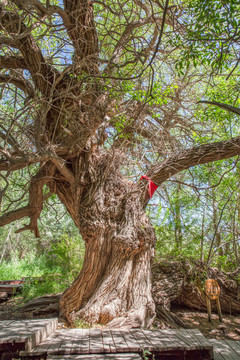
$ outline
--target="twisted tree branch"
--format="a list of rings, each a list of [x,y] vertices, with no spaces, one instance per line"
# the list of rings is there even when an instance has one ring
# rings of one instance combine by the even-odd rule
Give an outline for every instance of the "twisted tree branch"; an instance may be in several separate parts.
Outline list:
[[[28,67],[23,57],[21,56],[0,56],[0,68],[3,69],[3,68],[8,69],[28,69]]]
[[[27,68],[30,72],[33,80],[36,86],[43,94],[47,95],[49,92],[55,78],[58,73],[53,67],[46,62],[43,56],[39,47],[30,32],[26,32],[26,27],[22,20],[21,16],[15,13],[8,11],[1,6],[0,7],[0,29],[7,31],[15,41],[16,45],[22,53],[25,63],[21,59],[17,58],[12,59],[12,64],[15,68],[20,66],[22,68]],[[25,34],[22,38],[19,34]],[[5,64],[8,68],[6,61],[5,60]]]
[[[17,87],[29,95],[32,96],[34,95],[34,90],[30,83],[26,80],[22,78],[23,79],[19,79],[8,75],[0,75],[0,83],[11,84],[15,85]]]
[[[221,141],[202,145],[183,151],[178,154],[171,157],[167,159],[161,163],[154,166],[148,171],[147,176],[150,177],[155,184],[160,185],[169,178],[174,175],[181,171],[185,170],[191,167],[196,165],[203,164],[214,161],[226,159],[240,154],[240,137],[236,137],[229,140]]]

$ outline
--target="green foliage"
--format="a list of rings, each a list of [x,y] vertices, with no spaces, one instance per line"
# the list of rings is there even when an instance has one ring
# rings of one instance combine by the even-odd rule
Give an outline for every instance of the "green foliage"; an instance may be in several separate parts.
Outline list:
[[[84,256],[84,244],[82,240],[78,237],[70,237],[66,234],[63,234],[60,239],[51,244],[51,250],[49,251],[49,255],[51,258],[51,262],[55,261],[61,268],[63,273],[68,275],[68,277],[74,279],[79,273],[82,267]]]
[[[25,300],[35,297],[51,293],[56,293],[64,291],[73,281],[81,269],[84,256],[84,248],[83,243],[80,237],[70,237],[66,234],[63,234],[58,241],[56,241],[50,245],[48,251],[39,255],[33,252],[29,253],[21,259],[19,259],[19,254],[17,251],[13,253],[9,261],[4,260],[0,266],[0,280],[18,280],[26,277],[26,283],[23,290],[23,296]]]
[[[23,297],[24,301],[26,301],[39,296],[44,296],[42,295],[57,293],[62,292],[71,284],[72,280],[72,279],[68,278],[67,279],[65,274],[58,273],[54,273],[52,274],[45,274],[39,277],[35,278],[30,278],[26,279],[26,282],[21,293]]]
[[[72,327],[77,328],[87,329],[92,327],[92,325],[85,321],[81,319],[77,319],[79,320],[75,320],[74,325],[74,326]]]
[[[142,356],[144,360],[152,359],[153,360],[155,359],[155,355],[153,354],[149,351],[143,348],[142,351]]]
[[[184,74],[184,69],[192,65],[196,67],[200,65],[205,66],[209,66],[215,72],[219,72],[224,68],[228,70],[236,66],[237,60],[239,32],[240,18],[240,8],[239,1],[235,0],[228,1],[212,0],[189,0],[184,10],[185,14],[181,21],[184,25],[186,31],[181,36],[178,34],[175,39],[171,39],[170,43],[176,45],[181,48],[180,55],[176,62],[176,68],[180,74]]]
[[[23,258],[25,259],[19,259],[17,253],[14,253],[12,257],[11,261],[7,262],[5,259],[0,266],[0,280],[20,280],[21,278],[42,276],[44,273],[53,272],[57,272],[61,269],[56,265],[49,262],[49,260],[45,254],[38,256],[34,255],[34,253],[30,253]]]

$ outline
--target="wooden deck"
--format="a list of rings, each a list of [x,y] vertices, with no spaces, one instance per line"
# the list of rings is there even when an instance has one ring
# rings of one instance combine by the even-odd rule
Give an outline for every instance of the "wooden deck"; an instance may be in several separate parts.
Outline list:
[[[156,359],[198,359],[235,360],[240,359],[240,341],[206,339],[199,330],[195,329],[167,330],[149,330],[137,329],[127,330],[83,329],[57,329],[58,322],[57,319],[48,319],[34,320],[30,320],[12,321],[8,320],[0,322],[0,357],[5,352],[18,352],[21,358],[25,360],[36,359],[41,357],[51,360],[79,360],[83,359],[88,360],[138,360],[143,359],[144,352],[148,351],[156,354]]]
[[[57,327],[58,323],[58,319],[44,319],[36,320],[31,319],[27,320],[21,320],[17,321],[11,320],[0,321],[0,351],[15,345],[23,349],[28,352],[30,351],[37,345],[55,331]]]
[[[139,354],[133,353],[125,354],[121,354],[117,353],[119,354],[96,354],[72,355],[68,355],[64,356],[64,360],[142,360],[142,358]],[[47,360],[61,360],[62,357],[58,355],[54,356],[49,356],[48,355]]]
[[[135,354],[141,354],[146,351],[167,355],[176,354],[176,359],[182,354],[192,353],[201,355],[206,359],[213,359],[213,351],[212,346],[198,330],[149,330],[135,329],[126,331],[122,330],[83,329],[60,329],[51,334],[42,342],[30,351],[21,351],[20,355],[25,358],[30,357],[47,357],[49,359],[56,359],[62,356],[67,359],[66,355],[74,355],[73,359],[77,359],[88,358],[85,356],[93,353],[96,359],[112,359],[117,358],[121,355],[123,359],[140,359]],[[111,356],[107,356],[103,354],[111,354]],[[81,355],[84,357],[79,357]]]
[[[240,358],[240,341],[226,340],[209,339],[209,342],[213,345],[214,351],[214,360],[222,360],[226,359],[233,360],[239,360]]]

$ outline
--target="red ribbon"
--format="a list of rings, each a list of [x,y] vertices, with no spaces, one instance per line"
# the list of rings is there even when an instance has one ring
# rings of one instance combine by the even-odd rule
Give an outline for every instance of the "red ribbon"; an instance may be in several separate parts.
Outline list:
[[[153,195],[156,190],[157,190],[158,186],[152,182],[152,180],[145,175],[143,175],[140,179],[140,180],[143,179],[147,179],[148,181],[148,188],[150,197],[151,199]]]

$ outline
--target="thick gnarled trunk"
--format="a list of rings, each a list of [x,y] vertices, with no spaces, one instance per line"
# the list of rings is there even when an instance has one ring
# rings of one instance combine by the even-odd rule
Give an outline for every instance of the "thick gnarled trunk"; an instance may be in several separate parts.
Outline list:
[[[151,293],[151,274],[150,267],[151,255],[150,250],[144,252],[136,255],[131,258],[126,257],[116,248],[112,248],[108,258],[103,255],[101,251],[90,252],[90,260],[88,251],[82,271],[71,287],[65,291],[60,302],[60,308],[68,320],[73,324],[79,318],[84,320],[91,324],[97,323],[107,325],[110,327],[135,327],[150,326],[154,318],[155,312],[155,308]]]
[[[135,327],[150,326],[154,318],[155,308],[151,293],[151,263],[155,241],[154,229],[144,211],[142,198],[134,192],[134,185],[124,180],[117,169],[115,162],[111,164],[107,156],[91,157],[87,171],[85,162],[85,172],[82,178],[86,186],[82,192],[81,202],[70,209],[69,196],[64,192],[62,187],[58,187],[59,196],[70,212],[77,208],[77,218],[76,223],[86,245],[85,259],[81,272],[70,288],[65,291],[60,302],[60,312],[72,324],[79,319],[83,319],[91,324],[96,323],[117,327]],[[91,162],[95,162],[95,173],[91,172]]]

